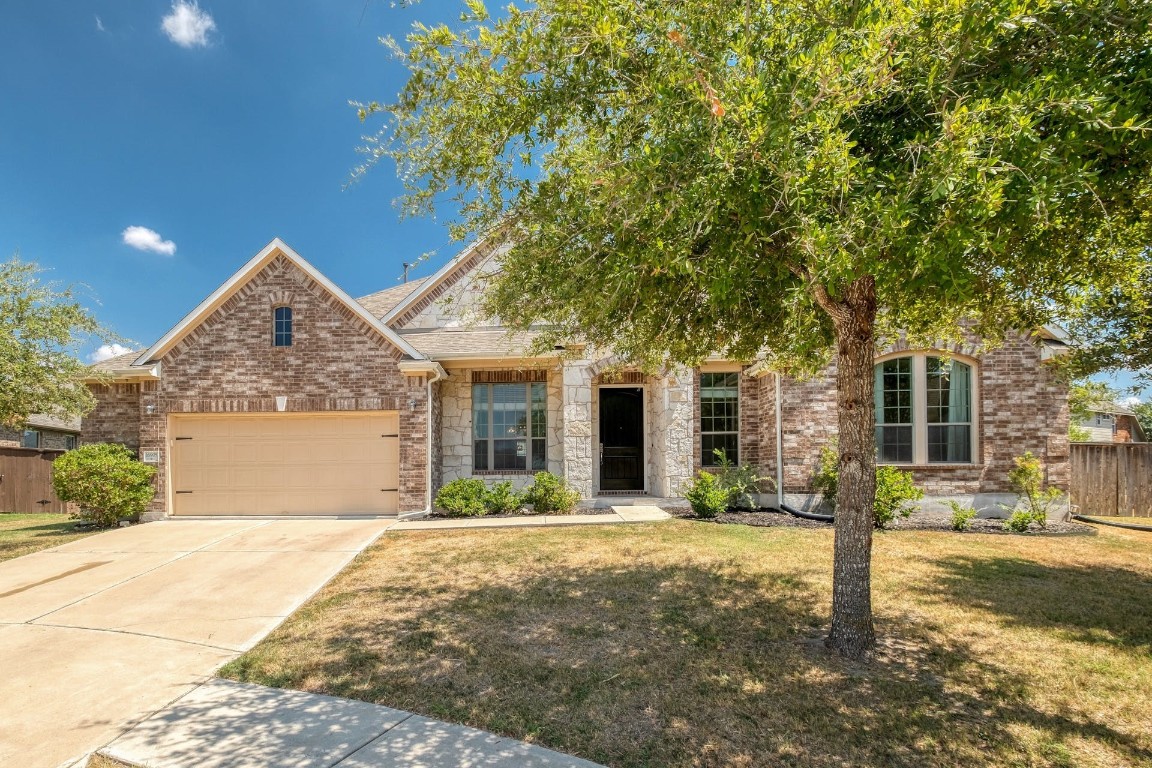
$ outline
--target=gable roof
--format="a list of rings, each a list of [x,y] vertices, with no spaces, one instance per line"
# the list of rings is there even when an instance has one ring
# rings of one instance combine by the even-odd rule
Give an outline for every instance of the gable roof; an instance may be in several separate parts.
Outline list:
[[[383,318],[401,301],[415,291],[420,289],[431,277],[418,280],[391,287],[357,299],[357,301],[376,317]]]
[[[447,328],[443,329],[422,329],[403,332],[404,338],[430,359],[439,361],[477,359],[495,359],[504,360],[525,358],[532,344],[540,334],[534,331],[510,331],[504,328]]]
[[[278,255],[283,256],[342,303],[357,316],[384,337],[394,346],[414,359],[424,359],[421,354],[363,306],[357,302],[277,237],[275,238],[153,345],[136,359],[133,365],[144,365],[158,359],[209,316]]]
[[[407,315],[413,314],[441,295],[464,276],[486,260],[499,246],[501,242],[498,236],[502,230],[499,229],[484,235],[469,245],[443,267],[424,281],[420,287],[405,297],[380,319],[391,328],[395,324],[401,325],[409,319]]]

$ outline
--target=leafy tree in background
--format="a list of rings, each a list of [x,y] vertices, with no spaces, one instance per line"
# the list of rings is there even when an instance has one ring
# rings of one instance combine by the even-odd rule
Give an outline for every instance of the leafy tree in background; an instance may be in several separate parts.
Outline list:
[[[1074,375],[1082,376],[1123,371],[1133,372],[1140,387],[1152,386],[1152,254],[1145,252],[1144,257],[1127,279],[1117,284],[1103,286],[1089,292],[1085,300],[1075,307],[1070,316],[1068,327],[1076,343],[1068,362]]]
[[[458,27],[418,25],[405,41],[390,44],[411,75],[396,104],[360,104],[362,117],[387,112],[387,122],[366,148],[374,158],[392,157],[407,188],[406,213],[422,214],[439,205],[458,206],[455,235],[501,227],[514,245],[488,291],[486,309],[516,327],[550,323],[540,346],[579,337],[651,368],[697,362],[713,351],[734,359],[761,360],[785,374],[814,371],[834,357],[838,390],[839,464],[830,647],[851,658],[867,656],[874,643],[870,587],[874,468],[873,357],[878,344],[905,332],[914,344],[955,340],[963,318],[986,339],[1041,324],[1093,286],[1112,286],[1131,274],[1136,244],[1145,241],[1152,151],[1149,5],[1123,2],[1074,3],[1021,0],[918,0],[903,2],[696,0],[547,0],[492,16],[475,0]]]
[[[1152,402],[1142,402],[1135,405],[1131,408],[1146,438],[1152,438]]]
[[[1081,424],[1090,419],[1093,413],[1101,408],[1115,405],[1120,395],[1116,389],[1104,382],[1085,380],[1072,382],[1069,388],[1069,437],[1074,442],[1086,442],[1091,440],[1091,432]]]
[[[77,302],[72,288],[58,288],[41,280],[41,271],[37,265],[14,257],[0,264],[0,423],[12,428],[20,428],[31,414],[44,413],[66,418],[85,414],[93,407],[94,401],[89,389],[79,381],[91,369],[79,360],[80,346],[93,334],[99,334],[103,331],[91,313]]]

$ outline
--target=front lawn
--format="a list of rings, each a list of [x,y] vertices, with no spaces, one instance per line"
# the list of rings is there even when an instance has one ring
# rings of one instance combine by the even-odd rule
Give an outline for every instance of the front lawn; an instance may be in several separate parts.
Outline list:
[[[0,562],[91,535],[94,531],[90,530],[80,531],[76,530],[76,521],[63,514],[20,514],[2,513],[0,517]]]
[[[827,654],[820,643],[829,609],[832,531],[723,525],[676,520],[656,525],[388,533],[263,643],[222,670],[225,677],[376,702],[532,741],[611,766],[1152,766],[1152,534],[1107,529],[1094,536],[1035,537],[895,531],[876,535],[874,586],[881,651],[871,665],[851,665]]]

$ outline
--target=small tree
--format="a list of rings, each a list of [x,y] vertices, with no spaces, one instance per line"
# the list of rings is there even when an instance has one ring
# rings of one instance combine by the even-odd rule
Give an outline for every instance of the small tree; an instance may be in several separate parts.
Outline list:
[[[106,335],[90,312],[77,302],[72,289],[56,287],[41,280],[39,266],[15,257],[0,264],[0,423],[11,428],[20,428],[32,413],[48,413],[63,417],[82,416],[94,406],[93,395],[80,380],[90,369],[79,360],[80,345],[93,334]]]
[[[1011,486],[1019,495],[1024,508],[1014,513],[1013,517],[1024,521],[1024,528],[1030,521],[1042,528],[1046,527],[1049,513],[1052,509],[1063,497],[1063,492],[1054,488],[1044,488],[1044,470],[1042,461],[1029,451],[1022,455],[1014,458],[1014,467],[1009,472],[1009,481]]]
[[[118,444],[98,443],[83,446],[63,454],[53,462],[53,487],[60,500],[77,503],[80,507],[79,518],[94,523],[97,527],[104,528],[116,525],[118,521],[136,517],[145,512],[154,495],[152,480],[156,472],[156,468],[137,461],[131,451]]]

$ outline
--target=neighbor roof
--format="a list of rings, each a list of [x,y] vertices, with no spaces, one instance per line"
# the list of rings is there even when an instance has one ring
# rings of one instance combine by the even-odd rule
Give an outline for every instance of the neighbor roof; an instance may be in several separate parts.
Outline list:
[[[32,414],[28,418],[26,423],[27,427],[60,431],[65,432],[79,433],[81,428],[81,421],[79,417],[69,418],[65,419],[45,414]]]

